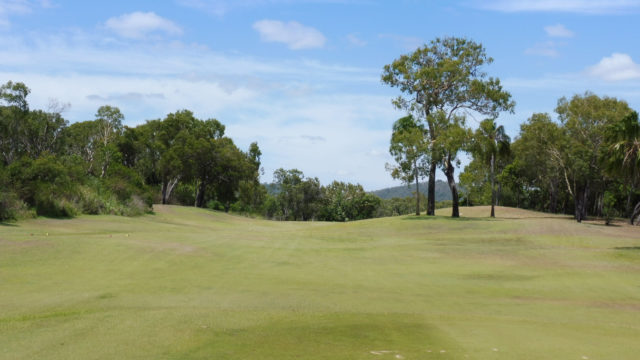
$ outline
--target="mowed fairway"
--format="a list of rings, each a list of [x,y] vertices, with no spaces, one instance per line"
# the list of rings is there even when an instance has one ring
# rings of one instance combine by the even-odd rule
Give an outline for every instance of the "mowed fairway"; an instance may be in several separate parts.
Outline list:
[[[450,219],[443,215],[435,218],[409,216],[344,223],[302,223],[262,221],[192,208],[155,206],[156,214],[137,218],[106,216],[85,216],[71,220],[38,219],[0,226],[0,359],[333,359],[640,359],[640,227],[607,227],[595,224],[578,224],[567,218],[498,207],[498,219],[487,219],[488,208],[461,208],[462,219]]]

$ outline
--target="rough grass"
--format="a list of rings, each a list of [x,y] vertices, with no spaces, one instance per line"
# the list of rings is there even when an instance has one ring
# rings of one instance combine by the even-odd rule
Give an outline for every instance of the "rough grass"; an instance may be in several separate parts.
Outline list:
[[[640,228],[627,226],[607,227],[594,223],[578,224],[566,218],[514,209],[497,208],[498,219],[488,219],[488,207],[460,209],[464,218],[409,216],[344,223],[302,223],[262,221],[191,208],[155,206],[155,215],[133,218],[106,216],[85,216],[72,220],[38,219],[0,226],[0,359],[515,359],[637,359],[640,352]]]

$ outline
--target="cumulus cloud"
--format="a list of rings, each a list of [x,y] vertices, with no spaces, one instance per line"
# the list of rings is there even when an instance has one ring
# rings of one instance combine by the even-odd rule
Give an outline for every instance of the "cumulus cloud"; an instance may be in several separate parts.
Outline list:
[[[560,24],[556,24],[558,25],[552,25],[544,27],[544,29],[548,36],[553,37],[559,37],[570,38],[574,36],[575,34],[571,30],[567,29],[564,25]]]
[[[314,28],[305,26],[295,21],[291,21],[286,23],[279,21],[266,19],[258,21],[253,24],[253,28],[259,33],[262,40],[266,42],[278,42],[286,44],[290,49],[295,50],[314,48],[322,48],[327,40],[321,32]]]
[[[613,53],[610,57],[605,57],[597,64],[588,68],[587,73],[592,76],[600,78],[607,81],[619,81],[636,79],[640,79],[640,65],[635,63],[628,54],[620,53]]]
[[[136,39],[141,39],[145,38],[152,33],[162,32],[171,35],[178,35],[182,34],[182,29],[173,22],[158,15],[153,12],[132,12],[134,13],[125,14],[118,17],[113,17],[107,20],[105,24],[106,28],[125,38]]]
[[[606,14],[628,12],[640,9],[640,0],[521,0],[517,1],[509,0],[483,0],[481,1],[474,1],[473,4],[480,8],[504,12],[557,12],[574,13],[597,14]]]

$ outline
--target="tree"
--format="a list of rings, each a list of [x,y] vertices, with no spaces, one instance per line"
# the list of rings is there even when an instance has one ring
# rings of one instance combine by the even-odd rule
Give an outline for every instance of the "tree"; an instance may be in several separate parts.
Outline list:
[[[576,94],[570,101],[565,98],[559,99],[556,111],[563,126],[566,144],[564,151],[556,148],[553,152],[554,158],[562,169],[567,189],[574,199],[575,207],[575,217],[578,222],[586,219],[590,194],[595,191],[600,197],[604,195],[603,171],[601,159],[601,154],[606,148],[605,136],[607,127],[619,121],[632,112],[626,102],[608,97],[601,98],[588,92],[581,96]]]
[[[502,125],[498,126],[494,119],[485,119],[480,124],[474,135],[471,150],[474,155],[482,159],[485,164],[489,166],[490,172],[491,194],[491,210],[490,217],[495,217],[496,189],[495,190],[496,168],[496,162],[498,157],[505,157],[509,151],[510,139],[506,134]]]
[[[453,121],[462,112],[471,111],[495,118],[500,111],[513,111],[515,104],[511,99],[511,95],[502,89],[499,79],[488,77],[482,70],[483,66],[490,63],[494,60],[487,56],[483,45],[467,39],[448,37],[437,39],[409,54],[400,57],[384,67],[381,81],[393,87],[398,87],[405,96],[400,96],[392,102],[398,108],[408,111],[426,123],[429,139],[432,144],[442,135],[442,129],[437,128],[436,120],[442,116],[431,116],[437,112],[442,113],[447,123]],[[429,172],[428,198],[427,215],[435,215],[435,174],[438,164],[444,161],[443,169],[448,178],[453,174],[453,157],[440,158],[432,151]],[[452,193],[457,198],[457,190],[454,182],[449,181]],[[455,198],[452,216],[459,214]]]
[[[381,199],[374,195],[366,193],[361,185],[335,181],[328,185],[322,188],[322,206],[319,216],[319,220],[332,221],[344,221],[365,219],[373,217],[381,203]]]
[[[446,177],[452,196],[452,217],[459,217],[459,199],[457,187],[454,175],[456,166],[457,168],[460,164],[458,157],[458,153],[467,147],[467,144],[471,136],[470,130],[465,125],[466,118],[462,115],[455,115],[448,117],[443,111],[439,111],[431,115],[436,128],[441,132],[437,139],[433,142],[432,147],[431,156],[440,159],[439,164]]]
[[[301,184],[304,180],[304,176],[303,172],[297,169],[286,170],[281,168],[274,171],[274,182],[277,186],[279,190],[277,197],[278,203],[284,219],[290,219],[297,220],[302,206],[303,196],[301,189]]]
[[[630,218],[630,223],[633,224],[635,219],[640,216],[640,202],[631,210],[632,197],[640,181],[640,123],[638,120],[638,113],[634,111],[620,120],[611,124],[606,130],[606,140],[610,144],[604,157],[606,164],[606,169],[609,174],[621,178],[626,184],[627,196],[625,210],[626,216]]]
[[[394,179],[400,179],[408,185],[415,180],[416,188],[416,216],[420,215],[420,202],[419,179],[427,173],[427,167],[429,162],[428,153],[427,133],[423,125],[415,121],[413,115],[408,115],[396,121],[393,126],[393,131],[389,150],[397,165],[395,166],[388,165],[387,167]]]
[[[60,139],[62,134],[68,123],[59,113],[51,113],[40,110],[31,111],[23,120],[17,135],[18,135],[19,144],[24,154],[32,158],[36,158],[47,152],[53,153],[57,151],[61,144]]]
[[[240,181],[238,185],[239,189],[238,194],[238,202],[235,209],[244,212],[258,212],[265,200],[267,191],[264,185],[260,184],[260,176],[263,171],[261,167],[261,157],[262,153],[256,141],[250,144],[249,150],[246,154],[247,168],[246,178]]]
[[[185,153],[186,150],[185,145],[189,138],[189,133],[196,128],[198,120],[194,117],[192,112],[187,110],[182,110],[167,115],[164,120],[158,122],[155,137],[155,141],[154,148],[157,146],[160,157],[158,161],[158,171],[162,185],[161,190],[162,204],[167,204],[173,190],[180,180],[188,170],[184,168],[186,164],[184,160],[188,159]]]
[[[122,122],[124,119],[124,115],[120,112],[119,108],[106,105],[100,107],[95,114],[95,121],[96,139],[98,143],[98,149],[97,153],[100,159],[101,165],[101,173],[100,177],[104,177],[107,171],[108,166],[118,151],[118,150],[113,141],[120,136],[123,129]]]
[[[528,189],[535,189],[542,194],[543,198],[539,201],[534,202],[537,210],[554,212],[558,212],[558,205],[561,191],[562,179],[562,166],[558,159],[562,159],[561,154],[565,152],[566,144],[566,138],[558,124],[552,121],[548,113],[534,113],[526,122],[520,125],[520,131],[518,137],[511,146],[511,150],[515,158],[514,162],[519,164],[518,173],[523,178],[524,186]]]
[[[20,82],[14,83],[10,81],[0,87],[0,100],[6,104],[5,106],[0,106],[0,150],[4,164],[8,165],[18,159],[22,151],[20,130],[25,118],[29,115],[29,107],[26,99],[31,90],[24,84]]]

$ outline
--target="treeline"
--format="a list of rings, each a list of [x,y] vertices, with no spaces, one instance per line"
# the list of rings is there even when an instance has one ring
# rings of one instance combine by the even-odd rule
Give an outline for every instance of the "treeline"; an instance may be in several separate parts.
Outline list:
[[[625,101],[609,97],[601,97],[588,92],[583,95],[575,95],[571,99],[561,98],[556,108],[557,122],[547,113],[534,113],[520,128],[520,132],[513,142],[502,134],[503,150],[494,152],[493,177],[486,149],[470,147],[473,160],[460,175],[460,182],[468,191],[465,195],[471,204],[488,204],[495,203],[555,213],[573,214],[578,222],[590,216],[604,217],[608,223],[612,217],[626,217],[633,223],[640,215],[640,125],[637,112],[633,111]],[[477,144],[499,133],[493,120],[485,120],[475,134],[473,141]]]
[[[117,107],[101,106],[92,120],[70,124],[61,115],[63,108],[55,105],[47,111],[30,109],[27,100],[30,90],[22,83],[8,82],[0,87],[0,185],[0,220],[37,215],[60,217],[71,217],[81,213],[135,215],[150,211],[153,202],[174,203],[203,207],[212,202],[226,210],[233,205],[250,207],[258,200],[259,188],[260,149],[254,142],[246,152],[238,149],[230,138],[224,136],[225,126],[215,119],[202,120],[195,118],[189,110],[183,110],[167,115],[165,119],[152,120],[136,127],[123,126],[124,116]]]
[[[406,111],[408,115],[394,122],[390,148],[395,164],[387,166],[393,177],[418,186],[420,178],[429,177],[429,183],[426,214],[434,215],[435,170],[440,169],[446,177],[451,192],[453,217],[459,217],[459,204],[491,204],[490,216],[494,216],[496,203],[545,211],[573,214],[579,222],[590,216],[604,216],[608,221],[615,216],[627,216],[632,224],[640,215],[640,199],[638,189],[640,181],[640,126],[637,112],[633,111],[625,101],[608,97],[599,97],[591,93],[560,99],[556,109],[558,121],[553,121],[549,114],[535,114],[521,127],[519,135],[513,143],[496,120],[501,111],[513,112],[515,105],[497,78],[489,77],[483,68],[494,60],[486,55],[481,44],[462,38],[444,38],[435,40],[409,54],[404,55],[384,67],[381,81],[403,92],[393,103],[399,109]],[[471,154],[473,160],[459,177],[459,183],[455,182],[454,174],[463,152]],[[466,117],[469,112],[486,116],[474,132],[466,125]],[[420,197],[416,196],[416,214],[420,213]]]
[[[275,185],[280,190],[272,196],[259,181],[262,154],[256,142],[252,143],[247,151],[241,151],[225,133],[225,126],[216,119],[199,120],[188,109],[169,114],[163,119],[150,120],[136,127],[123,126],[124,116],[117,107],[103,106],[98,109],[94,119],[70,124],[61,114],[65,107],[54,103],[47,111],[30,109],[27,98],[31,90],[22,83],[8,82],[0,87],[0,221],[31,216],[71,217],[81,214],[139,215],[151,211],[153,203],[186,205],[263,216],[269,219],[343,221],[406,214],[411,199],[382,200],[377,196],[366,193],[360,185],[338,182],[323,187],[317,178],[307,178],[301,171],[280,169],[274,172]]]

